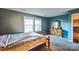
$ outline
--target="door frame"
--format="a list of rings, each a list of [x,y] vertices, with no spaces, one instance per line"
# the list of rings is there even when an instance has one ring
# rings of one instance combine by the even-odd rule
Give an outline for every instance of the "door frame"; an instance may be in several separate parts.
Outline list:
[[[73,29],[73,25],[74,21],[73,23],[73,17],[75,14],[79,14],[79,13],[75,13],[71,14],[71,33],[73,35],[71,35],[74,43],[73,32],[74,32]]]

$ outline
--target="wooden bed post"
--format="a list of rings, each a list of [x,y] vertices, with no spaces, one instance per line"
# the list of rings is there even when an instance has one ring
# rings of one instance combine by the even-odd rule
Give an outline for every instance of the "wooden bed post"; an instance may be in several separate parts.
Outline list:
[[[47,48],[50,48],[50,36],[48,36],[47,40],[45,44],[46,44]]]

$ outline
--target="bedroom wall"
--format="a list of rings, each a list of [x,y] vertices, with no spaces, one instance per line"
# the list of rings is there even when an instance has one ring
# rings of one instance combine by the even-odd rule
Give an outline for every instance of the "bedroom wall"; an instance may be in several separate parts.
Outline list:
[[[54,26],[53,25],[53,22],[56,20],[60,20],[61,22],[61,26],[64,31],[63,34],[64,37],[68,38],[68,40],[71,40],[70,33],[72,32],[70,31],[71,25],[69,17],[69,14],[64,14],[66,15],[61,15],[53,17],[50,18],[50,27]]]
[[[14,11],[12,11],[4,9],[0,9],[0,34],[5,33],[15,33],[24,32],[24,21],[23,23],[24,19],[24,16],[30,17],[29,16],[34,18],[35,17],[40,17],[42,20],[42,32],[40,33],[47,33],[47,28],[48,30],[47,25],[48,25],[47,22],[47,18],[39,16],[28,14]]]
[[[52,24],[54,21],[59,19],[60,20],[62,24],[61,25],[63,29],[67,31],[64,35],[64,36],[68,37],[68,41],[74,42],[73,41],[73,31],[72,18],[71,19],[72,16],[70,15],[77,13],[79,13],[79,8],[75,9],[74,9],[70,11],[68,11],[68,14],[62,15],[57,16],[53,17],[50,18],[50,24],[49,25],[51,29]],[[68,33],[68,34],[67,35],[67,33]]]
[[[23,20],[22,22],[23,18],[21,14],[16,12],[3,9],[0,9],[0,34],[3,33],[12,33],[23,32]]]
[[[40,16],[29,14],[25,14],[24,12],[23,16],[32,17],[33,17],[33,19],[37,17],[37,18],[41,18],[42,22],[41,28],[42,26],[42,31],[37,33],[46,34],[48,33],[48,18]]]

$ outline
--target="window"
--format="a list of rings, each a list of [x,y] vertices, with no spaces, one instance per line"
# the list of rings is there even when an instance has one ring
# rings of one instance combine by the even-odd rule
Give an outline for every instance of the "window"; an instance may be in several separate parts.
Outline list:
[[[33,31],[37,32],[41,31],[41,19],[39,18],[25,17],[24,18],[24,32],[33,32]]]
[[[33,19],[31,18],[24,18],[24,32],[33,32]]]
[[[41,19],[39,18],[35,18],[35,31],[41,31]]]

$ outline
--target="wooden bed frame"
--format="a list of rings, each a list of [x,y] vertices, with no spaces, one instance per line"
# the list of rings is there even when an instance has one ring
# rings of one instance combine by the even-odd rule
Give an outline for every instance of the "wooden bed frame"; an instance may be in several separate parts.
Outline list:
[[[12,45],[14,44],[8,45],[8,46],[4,48],[0,48],[0,51],[28,51],[40,45],[45,44],[46,47],[49,48],[50,48],[50,42],[48,38],[42,37],[40,37],[31,41],[25,41]]]

